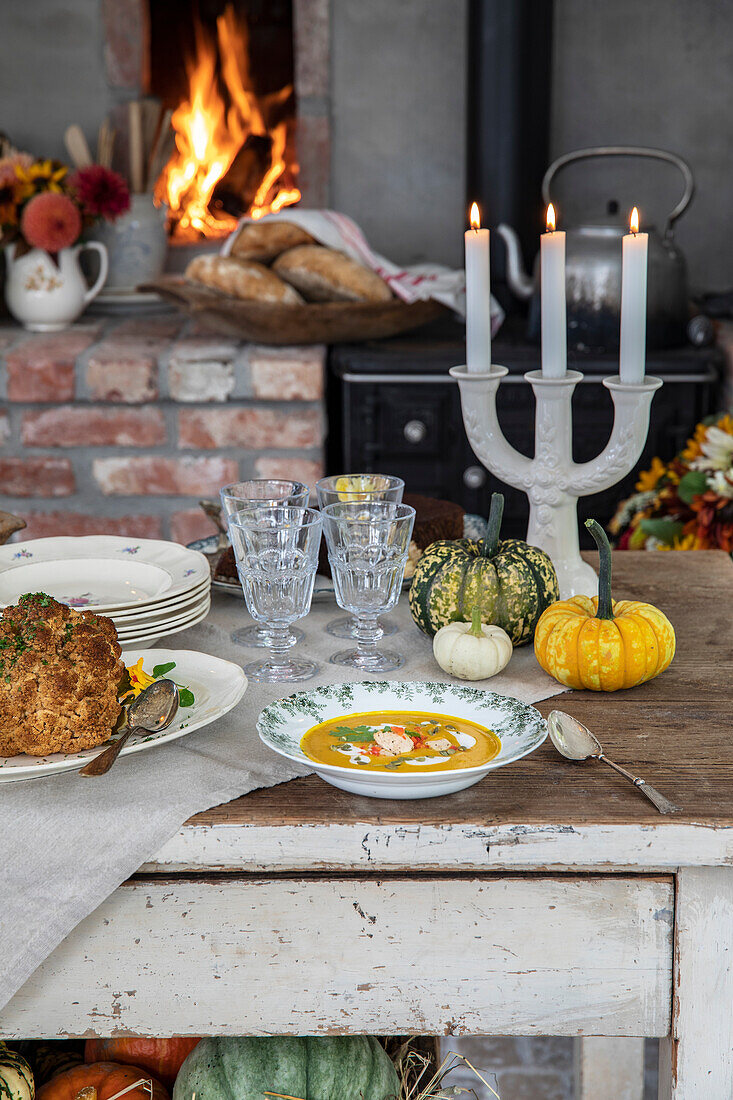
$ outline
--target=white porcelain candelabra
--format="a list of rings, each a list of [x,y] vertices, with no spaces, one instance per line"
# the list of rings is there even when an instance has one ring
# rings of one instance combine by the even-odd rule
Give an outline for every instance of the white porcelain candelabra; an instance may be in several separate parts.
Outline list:
[[[610,488],[631,471],[641,455],[647,436],[651,402],[654,392],[663,384],[661,379],[647,375],[641,384],[622,383],[618,375],[602,381],[610,392],[615,408],[613,431],[606,446],[596,459],[579,465],[572,460],[572,424],[571,399],[575,386],[584,376],[578,371],[568,371],[562,378],[547,378],[539,371],[528,372],[524,377],[532,386],[536,399],[535,454],[531,460],[509,445],[500,428],[495,400],[500,381],[508,372],[506,367],[493,366],[490,373],[469,373],[464,365],[449,370],[460,386],[464,424],[471,447],[482,464],[500,480],[527,493],[531,507],[526,541],[545,550],[552,558],[558,577],[561,599],[577,594],[597,595],[597,577],[593,569],[580,558],[577,516],[577,498]]]

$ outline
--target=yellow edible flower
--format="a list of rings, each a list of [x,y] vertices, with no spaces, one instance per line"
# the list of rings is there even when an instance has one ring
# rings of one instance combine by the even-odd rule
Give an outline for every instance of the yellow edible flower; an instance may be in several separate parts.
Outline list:
[[[132,696],[136,697],[149,686],[155,682],[154,678],[146,673],[143,668],[143,659],[142,657],[132,666],[128,666],[127,670],[130,682]]]

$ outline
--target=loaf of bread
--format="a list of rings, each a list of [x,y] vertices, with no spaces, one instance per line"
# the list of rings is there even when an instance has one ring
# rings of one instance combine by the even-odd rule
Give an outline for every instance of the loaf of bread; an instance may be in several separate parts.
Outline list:
[[[314,240],[309,233],[292,223],[286,222],[271,222],[267,219],[260,221],[246,223],[238,231],[232,246],[231,255],[241,259],[265,263],[269,263],[285,251],[301,245],[312,244]]]
[[[282,253],[273,264],[273,270],[284,280],[301,293],[306,300],[314,302],[382,302],[391,300],[393,296],[389,287],[378,275],[342,253],[319,245],[302,245]]]
[[[280,304],[303,304],[303,299],[292,286],[282,280],[268,268],[260,264],[217,255],[203,255],[195,258],[190,262],[185,272],[186,278],[240,299]]]

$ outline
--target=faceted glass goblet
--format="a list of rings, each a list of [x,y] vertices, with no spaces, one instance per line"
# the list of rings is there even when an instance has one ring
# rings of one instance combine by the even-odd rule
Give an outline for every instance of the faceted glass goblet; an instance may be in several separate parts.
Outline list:
[[[362,473],[334,475],[320,479],[316,484],[319,507],[322,509],[333,503],[356,503],[372,500],[380,500],[401,503],[404,490],[404,482],[401,478],[391,475]],[[352,616],[341,616],[329,621],[325,628],[328,633],[335,637],[351,640],[356,639],[356,622]],[[396,633],[398,628],[393,624],[380,620],[380,625],[385,636]]]
[[[394,670],[402,666],[404,659],[399,653],[379,650],[377,644],[383,635],[378,616],[394,608],[400,595],[415,516],[414,509],[406,505],[382,501],[330,504],[323,509],[324,528],[337,602],[356,619],[356,648],[338,652],[330,658],[331,662],[371,673],[380,673]]]
[[[227,517],[251,503],[256,502],[263,505],[285,504],[297,507],[306,507],[309,499],[309,487],[303,483],[286,479],[251,479],[229,484],[220,490],[221,503]],[[256,623],[239,629],[231,633],[231,640],[236,644],[247,647],[268,648],[269,644],[265,629]],[[304,636],[302,631],[295,629],[292,633],[294,642],[301,641]]]
[[[264,506],[251,505],[229,516],[229,530],[247,608],[254,619],[265,627],[270,657],[244,667],[245,674],[254,682],[295,682],[310,679],[319,669],[313,661],[287,656],[294,642],[291,624],[306,616],[310,608],[318,560],[318,550],[322,529],[322,517],[318,511],[281,505]]]

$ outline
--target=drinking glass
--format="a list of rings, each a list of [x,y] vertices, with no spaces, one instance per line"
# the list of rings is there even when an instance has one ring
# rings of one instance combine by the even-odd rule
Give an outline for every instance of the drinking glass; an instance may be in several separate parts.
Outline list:
[[[284,504],[296,507],[306,507],[309,499],[309,486],[299,482],[285,479],[250,479],[227,485],[220,490],[221,503],[227,517],[255,502],[265,506],[269,505]],[[231,635],[231,640],[238,645],[268,649],[269,643],[266,630],[256,623],[234,631]],[[301,641],[304,636],[301,630],[292,631],[294,641]]]
[[[401,503],[404,489],[404,481],[396,476],[379,474],[367,474],[334,475],[320,479],[316,484],[319,507],[322,509],[334,503],[358,503],[373,500],[380,500]],[[352,640],[356,639],[356,622],[352,616],[341,616],[330,621],[325,628],[327,632],[336,637]],[[391,623],[379,622],[384,635],[391,635],[399,629]]]
[[[244,671],[253,682],[289,682],[309,680],[319,668],[313,661],[287,656],[294,642],[291,624],[309,613],[318,561],[318,551],[322,530],[322,517],[317,510],[280,505],[263,506],[254,504],[229,516],[229,530],[248,611],[257,622],[265,624],[270,657],[245,666]]]
[[[373,673],[392,671],[402,666],[404,658],[397,653],[377,650],[377,644],[384,634],[377,616],[394,608],[400,595],[416,511],[407,505],[383,501],[371,501],[362,503],[340,503],[327,505],[323,510],[324,530],[338,605],[353,615],[356,621],[356,648],[338,652],[330,658],[331,662]]]

